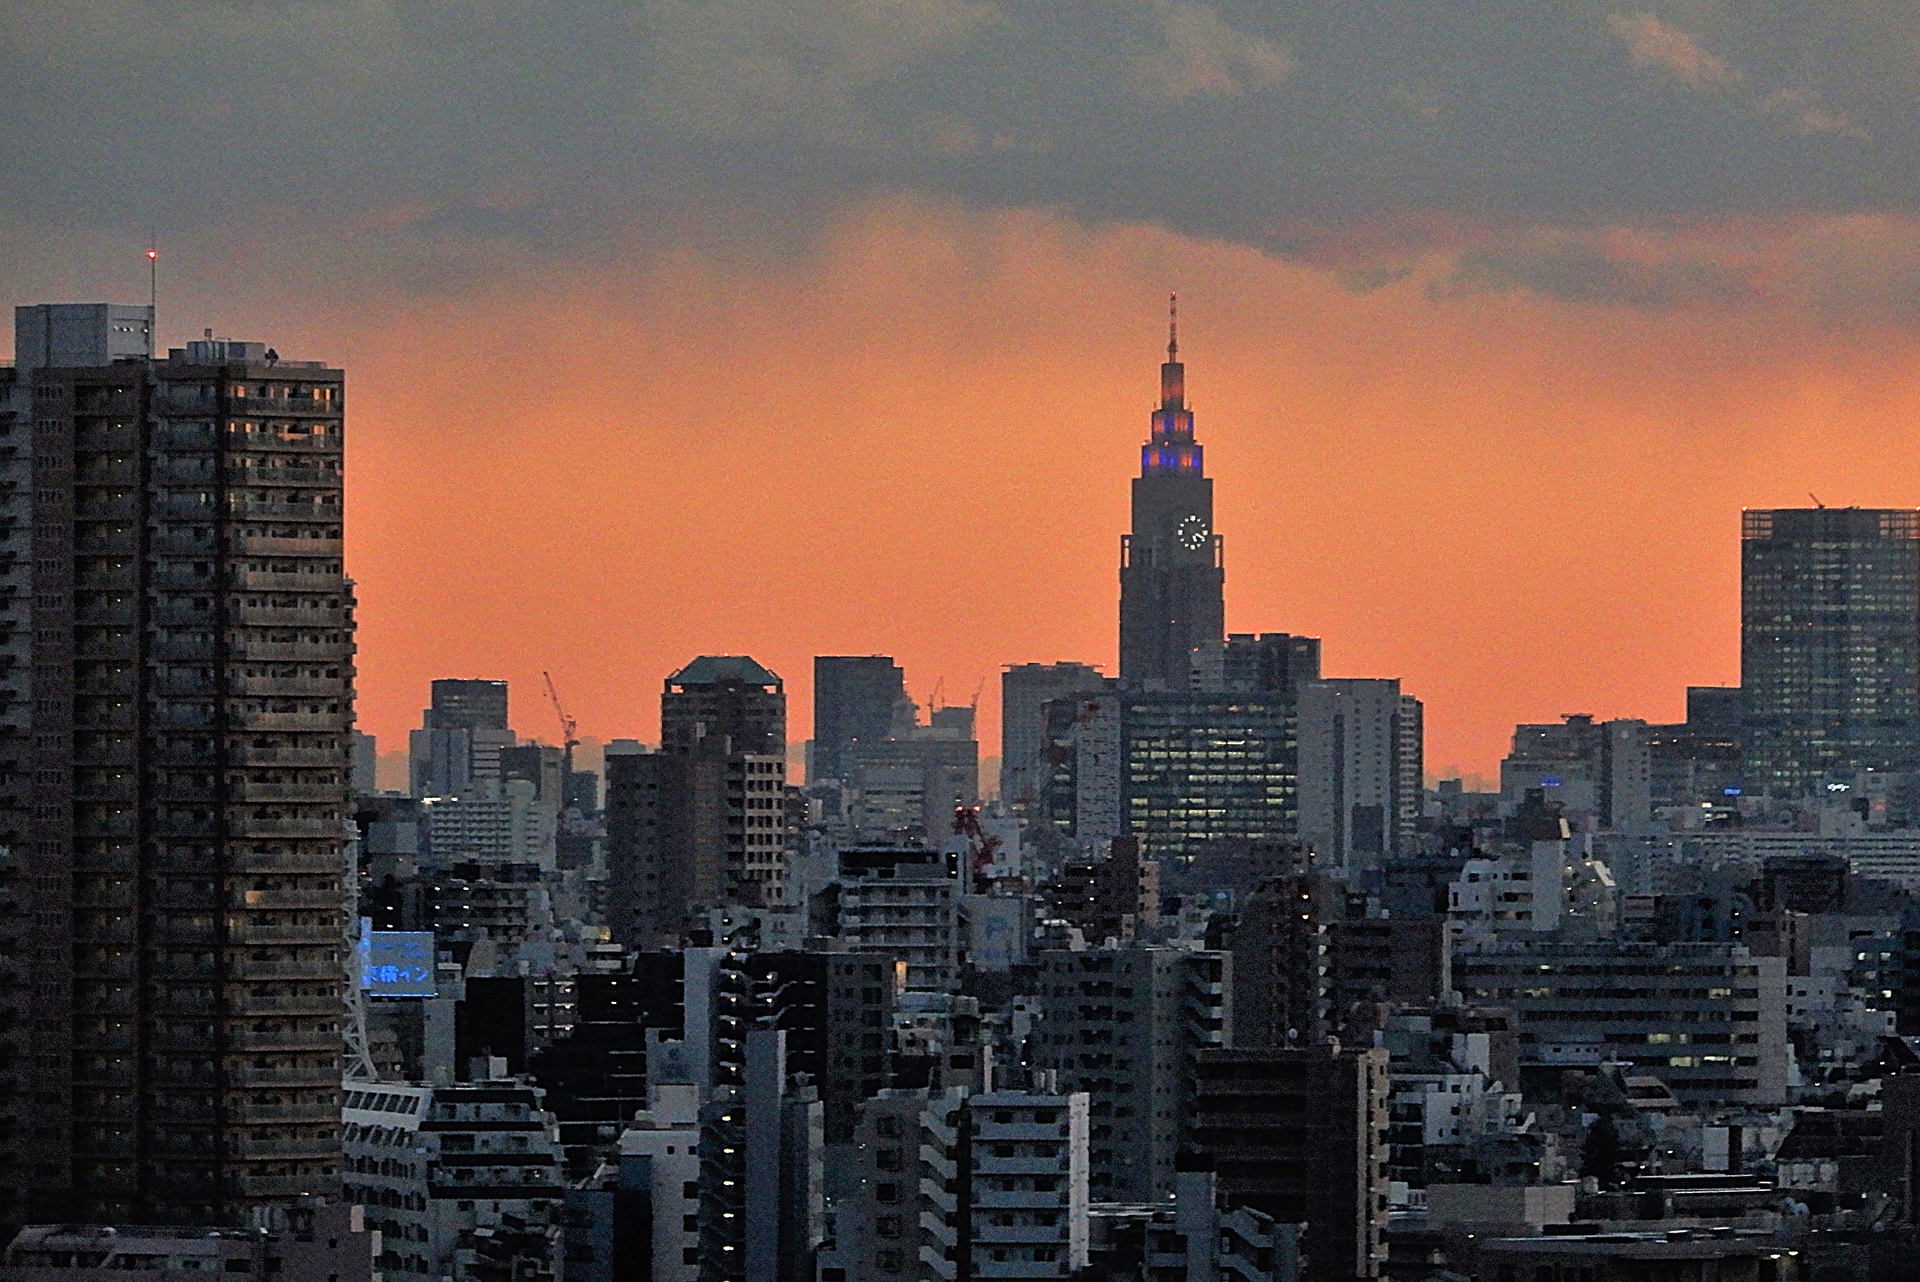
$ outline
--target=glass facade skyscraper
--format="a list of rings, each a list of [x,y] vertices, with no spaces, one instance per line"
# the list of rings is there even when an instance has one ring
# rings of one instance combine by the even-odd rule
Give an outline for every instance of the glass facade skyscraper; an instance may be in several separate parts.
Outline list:
[[[1745,784],[1750,790],[1797,797],[1845,782],[1861,770],[1909,770],[1920,766],[1920,513],[1909,509],[1811,509],[1748,510],[1742,520],[1742,681],[1745,703],[1743,734]]]

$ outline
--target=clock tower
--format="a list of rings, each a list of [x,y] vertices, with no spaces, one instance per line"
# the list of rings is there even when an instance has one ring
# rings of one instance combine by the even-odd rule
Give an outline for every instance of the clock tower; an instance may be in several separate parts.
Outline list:
[[[1190,683],[1190,653],[1203,643],[1224,640],[1224,542],[1213,530],[1212,481],[1203,474],[1202,448],[1194,438],[1193,414],[1184,403],[1184,365],[1178,360],[1177,317],[1170,306],[1168,357],[1161,370],[1161,407],[1151,415],[1151,438],[1141,449],[1141,475],[1132,482],[1132,532],[1121,539],[1120,678],[1125,685],[1183,689]]]

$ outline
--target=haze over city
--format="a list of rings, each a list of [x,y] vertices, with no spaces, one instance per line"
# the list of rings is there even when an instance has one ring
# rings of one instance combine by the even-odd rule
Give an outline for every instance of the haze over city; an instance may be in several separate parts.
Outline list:
[[[1396,672],[1427,701],[1430,770],[1491,774],[1513,722],[1574,711],[1675,720],[1683,685],[1737,680],[1736,521],[1743,505],[1904,503],[1914,459],[1913,37],[1898,5],[1850,5],[1815,28],[1729,6],[1643,15],[1585,3],[1501,19],[1393,4],[1323,10],[1151,3],[1094,7],[880,2],[837,5],[478,6],[461,13],[351,5],[185,6],[160,18],[130,1],[8,12],[3,264],[20,297],[141,296],[149,232],[161,238],[161,338],[259,331],[354,372],[348,559],[360,593],[360,724],[396,743],[434,673],[556,674],[589,735],[645,737],[659,679],[691,653],[723,644],[758,654],[790,680],[803,739],[809,653],[887,650],[956,699],[993,682],[1003,662],[1072,658],[1112,665],[1112,563],[1167,290],[1186,299],[1191,383],[1232,539],[1228,624],[1325,636],[1329,673]]]
[[[1436,4],[1410,0],[18,0],[0,4],[0,267],[14,343],[0,370],[0,1282],[108,1282],[187,1271],[271,1282],[1912,1282],[1920,1216],[1920,1]]]

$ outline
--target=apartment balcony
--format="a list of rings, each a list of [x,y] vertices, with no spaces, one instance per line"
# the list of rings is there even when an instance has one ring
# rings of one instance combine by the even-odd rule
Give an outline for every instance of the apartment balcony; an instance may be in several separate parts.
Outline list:
[[[338,487],[342,481],[342,473],[335,467],[276,467],[227,468],[226,473],[230,493],[258,487],[273,487],[278,486],[308,488]]]
[[[343,663],[347,643],[327,641],[293,643],[269,641],[251,634],[244,634],[236,639],[228,658],[233,663],[262,662]]]
[[[255,747],[250,740],[235,738],[228,741],[228,761],[241,766],[324,767],[340,768],[343,762],[345,751],[330,740],[327,747],[306,746],[304,742],[284,743],[275,742],[263,747]],[[339,729],[338,714],[327,714],[326,724],[316,727],[319,732],[336,733]]]
[[[1048,1176],[1062,1174],[1063,1164],[1059,1157],[1041,1155],[1018,1155],[1010,1157],[994,1157],[990,1151],[983,1153],[981,1144],[975,1143],[973,1164],[976,1175],[999,1176]]]
[[[229,713],[228,724],[234,730],[252,733],[299,732],[323,732],[344,733],[347,722],[347,713],[339,711],[314,713],[307,712],[293,713],[258,712]],[[330,764],[339,764],[337,755]]]
[[[976,1216],[972,1230],[973,1241],[994,1245],[1057,1245],[1067,1243],[1068,1233],[1064,1221],[1068,1218],[1064,1211],[1060,1215],[1062,1223],[1052,1226],[1029,1224],[1002,1226],[982,1222]]]
[[[344,402],[337,393],[330,399],[316,399],[309,397],[235,397],[228,400],[227,411],[230,417],[261,419],[321,416],[336,418],[343,416]]]
[[[236,555],[279,556],[301,555],[338,557],[341,553],[342,543],[338,536],[324,538],[288,537],[264,535],[238,534],[230,537],[231,552]]]

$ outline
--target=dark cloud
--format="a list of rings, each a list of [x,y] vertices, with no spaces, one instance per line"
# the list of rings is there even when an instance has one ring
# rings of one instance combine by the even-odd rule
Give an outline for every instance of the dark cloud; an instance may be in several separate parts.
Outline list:
[[[1272,4],[1240,0],[573,0],[72,0],[0,13],[0,219],[17,228],[164,229],[179,235],[257,229],[275,219],[344,238],[375,258],[498,243],[521,253],[573,253],[610,235],[779,234],[865,194],[906,191],[988,207],[1050,206],[1092,223],[1154,221],[1184,233],[1323,261],[1362,288],[1393,282],[1431,254],[1454,254],[1441,292],[1521,289],[1636,307],[1738,301],[1752,292],[1738,272],[1710,261],[1635,263],[1563,229],[1689,219],[1911,214],[1920,202],[1920,1],[1829,5],[1568,3],[1550,6],[1386,0]]]

